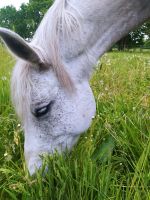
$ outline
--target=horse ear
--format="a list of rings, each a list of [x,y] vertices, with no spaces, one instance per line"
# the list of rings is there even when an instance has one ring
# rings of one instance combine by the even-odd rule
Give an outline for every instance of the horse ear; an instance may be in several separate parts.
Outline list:
[[[22,59],[28,62],[35,64],[40,64],[41,62],[39,57],[35,51],[33,49],[24,39],[14,32],[9,30],[9,29],[4,28],[0,28],[0,35],[5,43],[6,45],[13,54]]]

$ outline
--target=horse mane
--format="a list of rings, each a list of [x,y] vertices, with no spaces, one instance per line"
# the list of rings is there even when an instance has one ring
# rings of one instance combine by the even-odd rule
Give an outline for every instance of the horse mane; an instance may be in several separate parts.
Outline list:
[[[78,11],[71,5],[70,0],[55,0],[55,1],[51,8],[47,12],[37,30],[30,44],[34,49],[43,61],[49,64],[54,71],[61,85],[69,91],[74,91],[74,84],[66,70],[64,66],[63,60],[63,56],[60,50],[60,40],[64,38],[70,38],[73,32],[80,29],[80,23],[78,19]],[[11,85],[12,96],[12,100],[16,109],[18,115],[23,121],[25,116],[24,115],[30,107],[30,98],[31,88],[33,85],[30,75],[30,64],[23,61],[19,60],[16,65],[13,73]],[[67,9],[70,7],[75,11],[74,14]]]
[[[11,80],[11,94],[12,102],[14,105],[16,112],[21,120],[24,121],[25,115],[26,111],[27,112],[29,113],[31,96],[30,97],[31,91],[32,83],[30,75],[30,64],[26,63],[25,61],[19,60],[18,62],[17,60],[16,66],[15,66]]]
[[[77,17],[79,13],[73,5],[71,5],[70,0],[55,0],[54,4],[52,6],[48,11],[42,21],[33,38],[33,40],[31,44],[36,46],[39,47],[44,50],[44,58],[52,67],[55,72],[58,79],[63,87],[68,89],[69,90],[74,90],[74,86],[72,81],[65,68],[63,62],[63,56],[60,49],[61,49],[60,44],[60,40],[67,39],[71,38],[73,32],[80,30],[80,25],[79,18]],[[74,14],[68,10],[68,6],[69,7],[75,11],[75,14]]]

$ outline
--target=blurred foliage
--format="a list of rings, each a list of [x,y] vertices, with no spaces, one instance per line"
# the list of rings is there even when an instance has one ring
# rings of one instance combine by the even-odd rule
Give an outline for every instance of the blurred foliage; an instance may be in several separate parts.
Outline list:
[[[137,29],[135,31],[131,32],[126,36],[119,41],[118,41],[116,45],[118,49],[118,50],[122,51],[120,50],[129,49],[135,47],[139,47],[144,45],[145,47],[150,47],[149,42],[150,44],[150,21],[149,21],[145,23]],[[145,46],[145,44],[146,44],[148,45]]]
[[[3,27],[8,28],[16,32],[24,38],[32,38],[33,35],[38,26],[47,10],[52,5],[53,1],[54,0],[42,0],[44,1],[36,0],[30,0],[29,3],[25,4],[22,4],[19,10],[16,10],[16,8],[12,6],[7,6],[1,9],[0,10],[0,26]]]

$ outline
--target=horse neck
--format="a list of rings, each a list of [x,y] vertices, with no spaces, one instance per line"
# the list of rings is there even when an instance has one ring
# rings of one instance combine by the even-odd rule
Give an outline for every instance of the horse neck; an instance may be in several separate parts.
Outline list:
[[[74,0],[68,0],[66,6],[66,11],[69,12],[78,19],[79,23],[79,28],[74,31],[72,31],[72,35],[69,37],[63,37],[60,33],[60,49],[63,62],[67,63],[70,69],[76,69],[74,73],[78,73],[78,69],[89,77],[91,70],[93,66],[97,61],[100,56],[101,56],[115,43],[138,25],[139,25],[146,19],[150,18],[150,1],[148,0],[98,0],[90,1],[92,0],[82,0],[78,1]],[[38,31],[38,35],[37,39],[41,46],[44,44],[44,40],[48,45],[50,42],[51,36],[47,27],[51,27],[47,24],[54,24],[50,17],[51,13],[51,9],[50,9],[44,19]],[[56,0],[53,8],[57,9],[57,5],[60,10],[59,5],[60,0]],[[39,35],[43,35],[45,36],[40,39]],[[61,2],[67,2],[64,0],[61,0]],[[49,49],[47,49],[47,54],[49,53]],[[45,29],[46,32],[42,31]]]
[[[90,73],[91,70],[96,63],[100,56],[101,56],[114,44],[129,32],[145,21],[145,20],[150,18],[150,1],[148,0],[100,0],[102,1],[96,0],[93,1],[89,0],[84,1],[82,0],[78,1],[72,0],[73,7],[80,13],[81,19],[80,18],[81,25],[81,29],[80,38],[78,32],[74,40],[67,43],[72,45],[72,48],[70,48],[70,53],[67,48],[66,55],[71,55],[71,51],[74,52],[76,62],[73,63],[80,63],[80,67],[82,64],[84,70]]]
[[[71,1],[83,17],[82,26],[82,32],[81,41],[83,41],[83,47],[85,48],[86,54],[90,55],[91,59],[93,56],[93,60],[96,60],[102,55],[114,44],[124,36],[146,20],[150,18],[150,0],[100,0],[102,1],[96,0],[93,1],[89,0],[86,1],[82,0],[79,1],[73,0]]]

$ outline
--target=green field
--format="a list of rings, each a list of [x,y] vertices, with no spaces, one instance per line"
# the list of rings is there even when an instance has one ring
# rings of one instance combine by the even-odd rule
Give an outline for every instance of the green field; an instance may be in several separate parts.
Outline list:
[[[61,156],[56,153],[53,157],[45,158],[44,164],[49,166],[48,170],[43,176],[44,166],[34,177],[30,177],[27,171],[24,160],[23,151],[23,136],[20,124],[11,105],[9,83],[10,85],[10,76],[14,62],[4,49],[0,46],[0,199],[29,200],[150,200],[150,106],[150,53],[123,53],[113,52],[104,55],[100,63],[96,68],[91,83],[95,96],[97,104],[97,114],[89,130],[81,136],[80,140],[71,153],[68,152]]]

